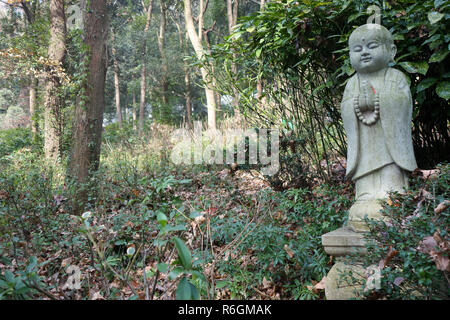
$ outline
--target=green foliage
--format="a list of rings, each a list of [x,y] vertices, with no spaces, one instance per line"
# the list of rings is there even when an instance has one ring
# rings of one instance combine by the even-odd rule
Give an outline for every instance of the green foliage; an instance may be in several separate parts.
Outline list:
[[[175,194],[176,190],[190,183],[190,179],[178,179],[165,173],[160,177],[150,176],[146,166],[133,166],[119,158],[114,162],[107,162],[111,167],[104,166],[85,184],[74,183],[69,179],[63,180],[60,169],[42,161],[39,154],[22,149],[2,159],[0,177],[0,249],[1,263],[6,266],[5,280],[0,279],[0,293],[4,299],[31,299],[43,294],[54,297],[51,292],[60,292],[62,284],[53,283],[49,286],[29,280],[24,288],[20,269],[30,253],[42,253],[45,261],[41,264],[49,274],[61,273],[61,262],[70,260],[72,264],[79,266],[83,275],[93,271],[104,281],[110,283],[117,281],[127,288],[132,273],[141,283],[175,282],[180,278],[189,276],[189,283],[197,289],[192,289],[192,297],[198,299],[205,285],[205,280],[198,263],[187,253],[189,249],[179,240],[187,229],[186,225],[192,220],[185,215],[179,199]],[[82,218],[71,216],[73,193],[83,188],[87,193],[88,205]],[[123,292],[102,287],[101,294],[110,299],[123,297]],[[97,284],[82,280],[80,292],[86,297],[90,296],[89,287]],[[180,259],[171,264],[169,252],[177,246],[180,250]],[[154,289],[150,291],[152,297],[159,297],[163,292]],[[158,262],[156,268],[145,268],[154,260]],[[145,276],[135,276],[136,271],[145,269]],[[132,294],[130,298],[138,298],[138,292],[132,287]],[[170,281],[168,274],[175,275]],[[13,257],[16,265],[11,264]],[[171,241],[176,236],[178,240]]]
[[[24,265],[24,270],[21,270],[15,274],[6,269],[0,277],[0,300],[24,300],[33,298],[37,292],[36,288],[40,289],[41,287],[45,287],[41,277],[38,274],[38,263],[36,257],[32,255],[27,264]],[[1,261],[9,265],[10,261]]]
[[[232,214],[227,214],[226,218],[212,219],[212,235],[214,241],[218,243],[227,243],[236,241],[240,244],[230,251],[229,257],[222,261],[218,262],[218,270],[225,275],[233,275],[223,286],[231,290],[231,298],[249,298],[253,293],[253,289],[264,281],[270,279],[280,288],[285,296],[293,296],[298,299],[319,298],[305,287],[313,281],[320,281],[329,269],[328,258],[321,245],[321,235],[331,231],[341,226],[345,219],[345,211],[350,205],[349,199],[339,194],[338,190],[325,186],[312,192],[302,189],[293,189],[280,193],[263,193],[258,202],[258,206],[263,211],[249,217],[237,217]],[[297,280],[297,285],[292,284]]]
[[[370,233],[367,238],[374,241],[368,241],[368,255],[364,257],[366,265],[377,264],[381,261],[388,261],[381,273],[381,289],[376,291],[376,296],[391,299],[448,299],[450,295],[450,284],[448,276],[449,243],[450,207],[438,210],[438,204],[442,203],[450,198],[450,165],[443,165],[438,167],[441,171],[437,179],[430,179],[416,178],[413,182],[411,190],[405,195],[395,194],[391,195],[390,205],[386,204],[383,211],[388,218],[388,222],[371,223]]]
[[[413,132],[416,153],[420,167],[431,167],[442,161],[448,161],[448,152],[450,141],[448,130],[449,115],[447,106],[449,73],[444,66],[448,64],[449,38],[448,22],[450,5],[446,2],[429,0],[420,2],[409,0],[392,2],[367,0],[349,1],[293,1],[279,0],[268,3],[264,11],[241,18],[233,34],[223,43],[214,48],[209,58],[210,63],[214,63],[219,90],[231,96],[237,91],[240,96],[240,110],[249,121],[259,127],[276,126],[282,129],[285,136],[292,134],[287,140],[292,140],[296,146],[295,152],[281,149],[281,155],[286,157],[287,168],[297,165],[289,155],[296,152],[301,155],[303,165],[319,168],[319,162],[325,159],[329,168],[332,158],[339,154],[345,156],[345,139],[340,117],[339,105],[347,78],[354,73],[349,61],[347,43],[349,35],[355,27],[365,23],[370,15],[365,9],[374,4],[382,8],[382,24],[393,32],[398,49],[394,66],[410,75],[412,92],[414,101]],[[232,64],[237,65],[237,72],[232,72]],[[324,177],[331,175],[329,170]],[[319,174],[321,170],[313,170]]]
[[[15,128],[17,129],[0,130],[0,158],[11,154],[15,151],[23,148],[33,146],[33,139],[30,130],[26,128]]]

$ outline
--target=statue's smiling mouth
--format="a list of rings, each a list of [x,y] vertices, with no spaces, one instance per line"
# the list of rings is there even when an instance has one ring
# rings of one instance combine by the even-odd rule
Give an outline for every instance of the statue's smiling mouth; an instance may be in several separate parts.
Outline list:
[[[373,58],[369,56],[365,56],[361,58],[361,61],[364,62],[370,62],[372,59]]]

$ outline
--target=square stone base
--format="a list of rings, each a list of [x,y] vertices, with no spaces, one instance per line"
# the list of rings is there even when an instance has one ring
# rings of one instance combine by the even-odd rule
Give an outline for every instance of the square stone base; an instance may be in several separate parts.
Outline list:
[[[359,254],[366,254],[365,241],[363,234],[352,231],[350,228],[346,226],[323,235],[322,236],[322,244],[324,247],[325,251],[328,255],[337,256],[341,256]]]

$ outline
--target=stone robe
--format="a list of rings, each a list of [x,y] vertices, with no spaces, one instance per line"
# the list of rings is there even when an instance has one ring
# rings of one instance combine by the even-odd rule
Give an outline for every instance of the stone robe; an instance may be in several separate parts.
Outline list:
[[[413,150],[411,131],[412,109],[412,99],[410,90],[404,74],[394,68],[388,68],[385,74],[383,88],[379,90],[380,104],[380,117],[376,123],[370,126],[365,125],[360,121],[355,113],[353,97],[359,94],[359,80],[356,74],[348,81],[341,105],[341,111],[344,127],[347,134],[348,145],[347,156],[347,167],[346,176],[357,182],[363,177],[367,180],[365,184],[374,184],[372,188],[381,189],[376,198],[381,198],[380,194],[384,194],[388,188],[398,191],[395,183],[391,185],[382,181],[378,182],[379,179],[389,179],[389,175],[399,175],[402,170],[411,171],[417,168]],[[405,188],[407,179],[401,183]],[[377,175],[372,177],[367,175]]]

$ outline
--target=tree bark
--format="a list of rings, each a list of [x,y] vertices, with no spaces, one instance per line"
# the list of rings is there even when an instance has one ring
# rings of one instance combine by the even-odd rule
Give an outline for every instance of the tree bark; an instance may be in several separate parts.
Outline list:
[[[115,39],[114,30],[112,33],[112,57],[113,59],[114,77],[115,99],[116,111],[117,120],[119,124],[120,127],[122,127],[122,114],[120,100],[120,93],[119,72],[119,68],[116,49],[114,45]]]
[[[263,84],[261,79],[259,78],[258,77],[257,84],[257,98],[259,101],[262,108],[264,109],[266,106],[267,101],[265,97],[264,98],[262,97],[263,93]],[[266,0],[261,0],[260,3],[260,11],[262,12],[264,11],[265,1]]]
[[[146,41],[148,31],[150,26],[153,8],[153,0],[150,0],[149,5],[145,12],[146,14],[146,24],[144,30],[144,35],[145,35],[143,40],[141,54],[142,52],[141,61],[141,70],[140,97],[139,120],[139,130],[142,130],[144,125],[145,107],[146,83],[146,59],[147,43],[147,39]],[[146,5],[142,2],[144,9]]]
[[[186,121],[188,127],[191,127],[191,94],[190,90],[191,82],[189,70],[189,66],[186,60],[184,58],[183,65],[183,69],[185,77],[184,76],[185,86],[184,94],[185,100],[185,113],[186,117],[185,121]],[[178,31],[178,35],[179,39],[180,47],[183,50],[184,56],[188,56],[187,46],[186,43],[188,39],[188,34],[183,32],[180,23],[178,23],[176,19],[171,16],[175,24]],[[186,42],[183,40],[185,35]]]
[[[209,39],[209,32],[210,32],[214,29],[216,22],[214,21],[213,25],[210,29],[206,30],[203,31],[204,37],[208,52],[212,51],[211,50],[211,45]],[[214,91],[216,107],[216,113],[220,114],[221,106],[221,96],[219,92],[218,91]],[[213,88],[216,88],[216,79],[214,75],[215,75],[215,69],[214,65],[210,65],[210,69],[211,75],[210,74],[211,79],[211,83]]]
[[[228,24],[229,34],[233,33],[233,28],[236,26],[238,14],[239,4],[239,0],[234,0],[234,4],[232,0],[227,0],[227,12]],[[239,95],[238,90],[234,87],[233,92],[232,105],[236,118],[239,119],[241,118],[239,107]],[[231,72],[235,75],[237,72],[237,67],[233,60],[231,63]]]
[[[161,14],[160,21],[160,25],[158,37],[158,47],[160,52],[161,58],[161,72],[162,70],[160,85],[161,83],[162,112],[165,117],[170,116],[168,101],[168,66],[165,48],[166,19],[167,12],[167,8],[164,2],[164,0],[160,0]]]
[[[50,0],[50,38],[48,52],[48,58],[52,65],[48,71],[45,93],[45,106],[44,117],[45,121],[44,136],[44,145],[45,155],[47,159],[51,159],[57,162],[61,155],[62,123],[62,109],[63,101],[60,90],[61,86],[61,81],[55,69],[56,66],[60,66],[63,62],[65,57],[66,51],[65,41],[66,31],[64,4],[64,0]]]
[[[194,48],[196,55],[199,60],[203,60],[204,56],[203,46],[199,35],[196,31],[193,19],[192,12],[191,0],[184,0],[184,9],[186,24],[186,28],[191,42]],[[205,84],[205,92],[207,105],[208,115],[208,126],[211,130],[216,128],[216,106],[214,90],[211,88],[210,79],[207,71],[204,66],[200,68],[203,81]],[[203,13],[203,8],[200,8],[200,12]],[[199,24],[201,23],[203,26],[203,22],[200,22],[200,16],[199,19]],[[200,36],[202,33],[200,31]]]
[[[30,122],[30,128],[34,137],[37,134],[38,130],[38,126],[36,120],[34,119],[36,110],[37,89],[37,85],[38,81],[36,77],[32,76],[31,75],[29,90],[29,102]]]
[[[137,106],[136,93],[133,89],[132,97],[133,101],[132,111],[133,127],[134,130],[137,130]]]
[[[107,65],[106,60],[107,16],[106,0],[89,1],[90,5],[86,8],[86,0],[82,1],[84,20],[84,42],[87,48],[86,52],[87,56],[87,75],[82,85],[82,95],[78,100],[76,107],[73,139],[73,143],[69,165],[69,172],[76,181],[80,183],[86,183],[93,172],[97,170],[99,166],[102,130],[103,126],[103,116],[105,105],[105,82]],[[87,201],[87,194],[85,189],[79,188],[74,200],[74,214],[81,214]]]

